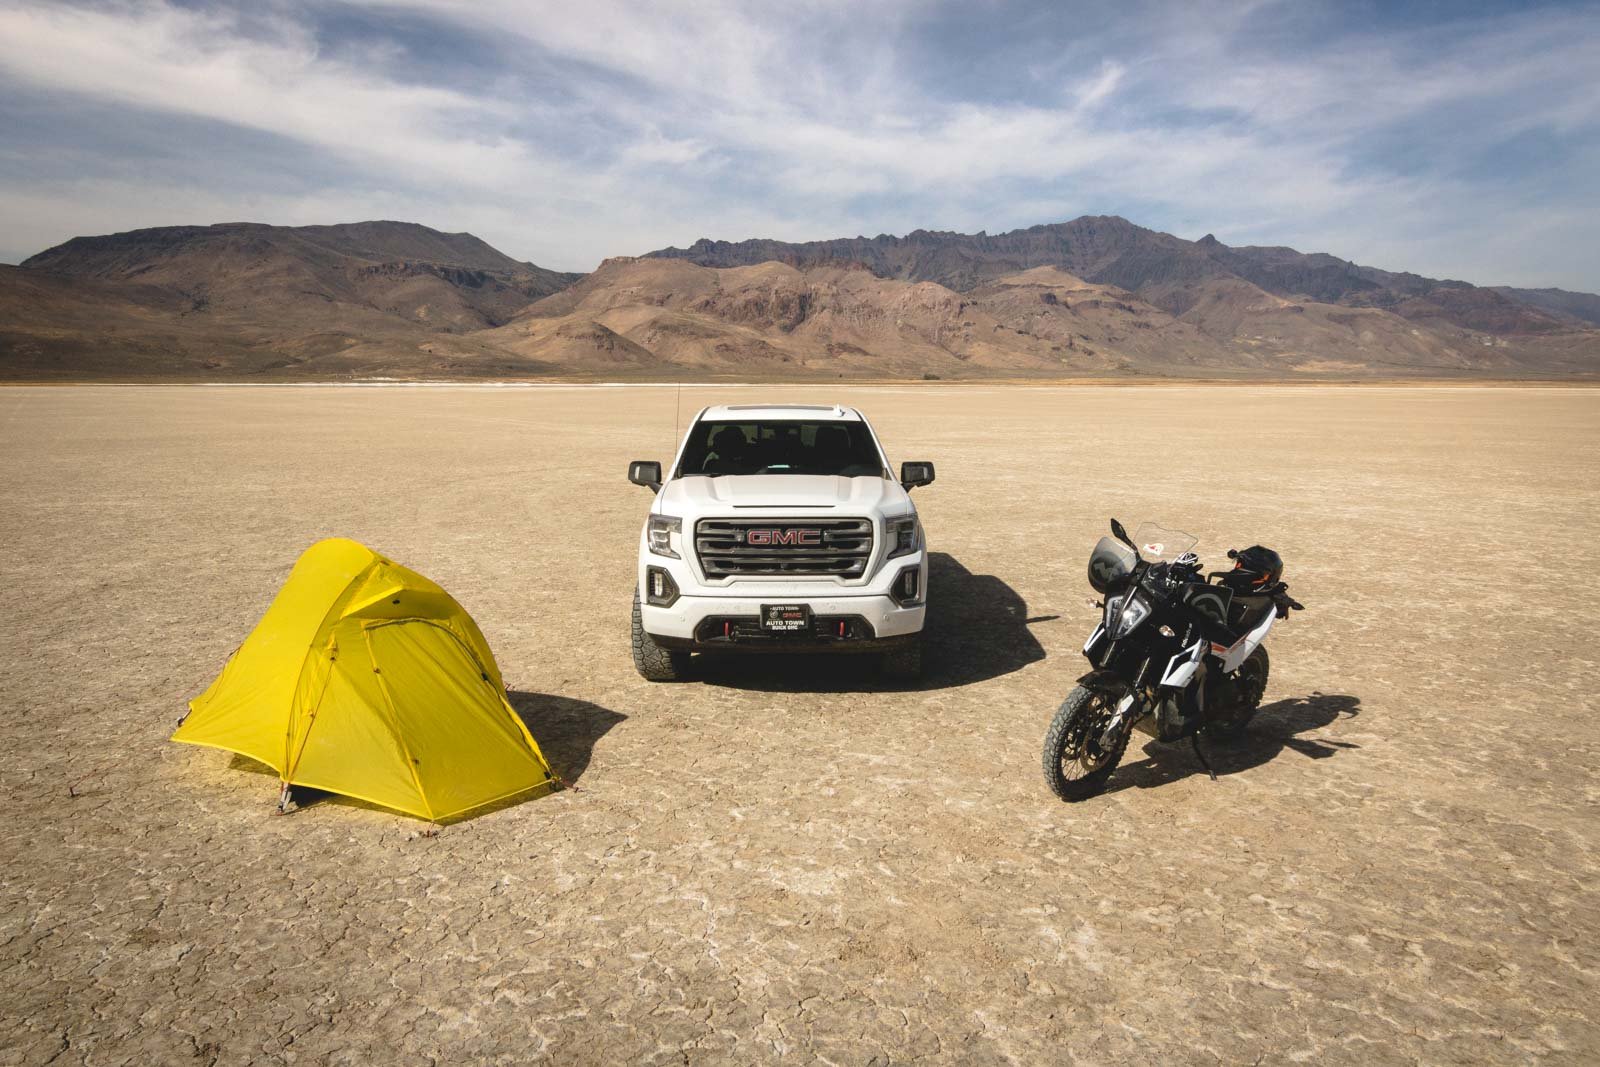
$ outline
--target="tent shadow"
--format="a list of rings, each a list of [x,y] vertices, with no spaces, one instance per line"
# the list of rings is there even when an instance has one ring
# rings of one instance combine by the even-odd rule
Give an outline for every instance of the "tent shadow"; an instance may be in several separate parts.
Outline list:
[[[1029,618],[1025,601],[1013,588],[996,576],[974,574],[948,553],[933,552],[929,558],[929,604],[924,634],[924,676],[915,682],[897,682],[880,674],[877,656],[847,653],[828,654],[738,653],[721,656],[696,656],[692,677],[711,685],[765,692],[851,692],[932,691],[967,685],[1010,674],[1045,658],[1045,651],[1028,626],[1056,617]]]
[[[252,758],[241,754],[233,753],[228,766],[228,770],[239,771],[278,778],[278,772],[273,768]]]
[[[554,772],[569,784],[576,784],[589,765],[594,745],[614,727],[625,720],[627,716],[586,701],[546,694],[512,690],[507,694],[508,700],[535,739]]]
[[[303,785],[289,786],[290,799],[293,805],[286,814],[291,815],[309,806],[322,804],[359,809],[390,817],[405,819],[440,827],[463,823],[546,795],[554,790],[553,785],[542,783],[537,786],[494,802],[445,818],[429,820],[421,816],[376,804],[359,798]],[[277,772],[269,767],[243,756],[236,756],[229,768],[267,775],[277,780]]]
[[[1359,697],[1314,692],[1310,696],[1280,700],[1262,706],[1244,735],[1232,741],[1203,743],[1203,750],[1219,778],[1264,765],[1288,750],[1312,759],[1326,759],[1342,751],[1361,747],[1353,742],[1296,736],[1361,714]],[[1133,788],[1154,788],[1206,773],[1186,743],[1164,744],[1149,740],[1144,746],[1145,759],[1121,765],[1113,774],[1102,796]]]

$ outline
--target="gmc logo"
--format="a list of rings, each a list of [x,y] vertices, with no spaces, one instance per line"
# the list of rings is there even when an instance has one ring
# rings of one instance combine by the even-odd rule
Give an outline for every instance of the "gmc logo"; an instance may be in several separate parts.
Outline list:
[[[750,529],[745,532],[744,539],[746,544],[756,546],[817,546],[822,544],[822,531],[817,529]]]

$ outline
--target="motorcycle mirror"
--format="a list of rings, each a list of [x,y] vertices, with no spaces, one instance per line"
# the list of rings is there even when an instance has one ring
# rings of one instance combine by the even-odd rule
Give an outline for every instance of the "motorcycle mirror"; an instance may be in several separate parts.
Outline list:
[[[1134,550],[1137,556],[1137,546],[1135,546],[1122,524],[1117,519],[1113,518],[1110,521],[1111,532],[1114,536]]]

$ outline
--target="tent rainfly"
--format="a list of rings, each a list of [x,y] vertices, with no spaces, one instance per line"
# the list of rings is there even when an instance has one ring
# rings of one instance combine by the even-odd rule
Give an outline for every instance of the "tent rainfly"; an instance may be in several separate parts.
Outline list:
[[[303,553],[264,617],[190,709],[171,739],[239,753],[275,768],[285,786],[298,785],[346,795],[426,819],[441,820],[521,793],[554,788],[555,779],[535,740],[506,700],[502,676],[479,628],[463,608],[437,584],[349,539],[326,539]]]

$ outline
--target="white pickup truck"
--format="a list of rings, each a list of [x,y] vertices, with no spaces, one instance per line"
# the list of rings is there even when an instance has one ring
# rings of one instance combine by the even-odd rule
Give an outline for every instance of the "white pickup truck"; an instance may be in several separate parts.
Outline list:
[[[928,571],[923,531],[908,490],[934,481],[934,466],[927,462],[906,462],[897,481],[871,427],[858,411],[840,406],[734,405],[703,408],[695,418],[666,477],[658,461],[633,461],[628,479],[656,493],[640,542],[637,581],[632,610],[632,654],[640,675],[655,682],[684,678],[693,653],[761,651],[881,653],[886,674],[903,680],[920,676]]]

